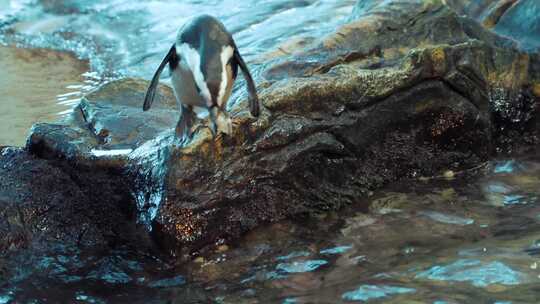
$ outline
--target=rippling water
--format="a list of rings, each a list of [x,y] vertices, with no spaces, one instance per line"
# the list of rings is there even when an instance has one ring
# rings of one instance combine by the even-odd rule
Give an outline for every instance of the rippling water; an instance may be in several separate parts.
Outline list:
[[[194,257],[191,262],[174,266],[147,254],[130,251],[81,250],[59,246],[58,251],[42,256],[22,256],[10,266],[19,269],[11,284],[0,288],[0,303],[106,303],[419,303],[442,304],[483,303],[537,303],[540,278],[540,159],[536,152],[533,157],[497,160],[468,173],[460,174],[458,179],[417,179],[395,184],[358,201],[357,205],[338,212],[326,213],[313,217],[281,222],[255,230],[236,243],[222,245],[212,253]]]
[[[16,18],[8,25],[27,38],[30,45],[43,43],[62,48],[72,49],[82,57],[88,57],[95,61],[93,67],[101,73],[118,73],[131,76],[151,77],[155,67],[170,47],[180,26],[191,16],[202,13],[212,14],[220,19],[233,34],[239,47],[248,60],[259,54],[272,50],[281,42],[295,36],[322,35],[335,28],[351,11],[355,1],[313,0],[290,1],[286,0],[248,1],[217,0],[213,1],[130,1],[123,0],[109,1],[41,1],[34,5],[26,5],[15,14]],[[65,41],[48,41],[52,36],[63,37]],[[61,44],[77,39],[81,44],[77,45]]]

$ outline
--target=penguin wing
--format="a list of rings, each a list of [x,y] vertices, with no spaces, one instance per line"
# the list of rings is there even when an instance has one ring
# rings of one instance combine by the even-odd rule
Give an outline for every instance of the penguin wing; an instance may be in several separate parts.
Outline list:
[[[249,105],[251,114],[255,117],[259,117],[259,102],[256,87],[253,80],[251,75],[246,65],[237,48],[235,46],[234,58],[237,63],[241,69],[243,73],[244,77],[246,81],[249,95]]]
[[[154,100],[160,76],[163,70],[168,63],[175,61],[177,57],[175,45],[173,45],[165,57],[162,61],[155,73],[152,79],[144,100],[143,111],[147,111],[151,106]]]

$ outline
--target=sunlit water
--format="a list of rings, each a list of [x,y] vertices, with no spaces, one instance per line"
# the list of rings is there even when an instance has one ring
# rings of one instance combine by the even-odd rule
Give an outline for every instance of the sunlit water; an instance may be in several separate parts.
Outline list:
[[[288,39],[307,36],[312,37],[325,35],[344,22],[352,10],[355,0],[336,1],[332,0],[302,0],[298,1],[282,0],[250,1],[223,0],[207,1],[155,1],[111,0],[85,1],[78,0],[62,1],[46,0],[42,1],[22,0],[16,1],[0,0],[0,43],[22,47],[41,47],[73,52],[77,57],[90,63],[89,71],[95,73],[91,89],[110,78],[129,76],[150,78],[161,60],[174,41],[178,28],[192,15],[206,13],[216,16],[222,21],[233,35],[248,64],[262,54],[276,50],[279,45]],[[74,90],[45,77],[53,73],[60,75],[63,71],[36,70],[42,78],[30,77],[18,80],[24,85],[50,87],[53,94],[41,94],[27,92],[10,103],[12,107],[16,104],[20,111],[5,111],[6,102],[0,104],[0,121],[10,125],[20,125],[27,129],[35,121],[54,121],[71,109],[72,105],[63,105],[56,100],[55,95],[62,96],[67,93],[77,94]],[[0,133],[0,145],[23,143],[26,133],[19,132],[14,140]],[[0,63],[18,70],[29,68],[1,57]],[[40,106],[41,111],[22,111],[26,107],[32,107],[36,99],[41,104],[50,104],[49,109]],[[60,66],[71,67],[71,62],[55,62]],[[0,70],[0,77],[4,79],[10,76]],[[78,83],[79,79],[71,76],[70,81]],[[0,89],[7,86],[2,82]]]
[[[88,70],[88,65],[69,54],[42,49],[20,49],[13,47],[6,47],[0,46],[0,95],[2,99],[0,107],[0,145],[21,145],[26,137],[33,122],[40,121],[53,121],[71,110],[79,101],[82,93],[86,90],[93,87],[93,80],[82,75]]]
[[[537,303],[540,279],[540,158],[534,157],[494,161],[453,179],[418,179],[405,181],[374,193],[369,198],[359,198],[357,204],[339,212],[281,222],[257,229],[237,242],[218,246],[213,253],[201,256],[194,255],[191,262],[173,265],[154,257],[131,251],[79,250],[61,247],[59,253],[31,258],[24,256],[13,262],[20,270],[9,286],[0,290],[0,303],[65,303],[69,302],[94,303],[349,303],[359,302],[380,303]]]

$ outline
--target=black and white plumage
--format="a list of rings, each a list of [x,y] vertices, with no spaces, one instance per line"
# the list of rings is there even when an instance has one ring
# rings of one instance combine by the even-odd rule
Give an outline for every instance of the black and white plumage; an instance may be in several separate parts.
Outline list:
[[[143,111],[149,110],[153,102],[160,76],[166,65],[170,67],[173,89],[179,106],[181,110],[181,116],[176,128],[176,136],[184,140],[191,137],[191,128],[196,118],[193,107],[202,107],[208,110],[211,122],[211,128],[214,135],[219,131],[229,135],[232,131],[232,122],[226,110],[227,102],[231,94],[233,84],[237,75],[238,67],[242,70],[246,82],[249,95],[249,105],[251,114],[256,117],[259,115],[259,103],[255,85],[250,73],[237,48],[231,34],[227,32],[223,24],[213,17],[208,15],[201,15],[187,22],[179,31],[175,42],[159,66],[153,77],[145,97]]]

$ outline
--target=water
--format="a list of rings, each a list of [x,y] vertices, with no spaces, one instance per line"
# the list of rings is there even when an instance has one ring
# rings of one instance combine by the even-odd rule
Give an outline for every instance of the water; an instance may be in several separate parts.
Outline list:
[[[212,252],[202,255],[194,255],[191,262],[175,264],[147,254],[126,249],[113,251],[94,249],[81,250],[59,246],[54,253],[31,257],[24,256],[13,262],[19,270],[9,285],[0,288],[0,300],[6,303],[36,303],[61,302],[104,303],[386,303],[536,303],[540,278],[540,159],[535,152],[533,156],[496,160],[474,171],[458,174],[459,178],[422,179],[403,181],[376,192],[344,210],[276,223],[253,231],[238,241],[219,246]],[[518,203],[507,198],[520,196]]]
[[[84,85],[85,77],[81,75],[88,70],[88,65],[69,54],[40,49],[21,49],[0,46],[0,83],[0,95],[2,99],[0,111],[0,145],[22,145],[27,134],[32,124],[37,121],[53,121],[77,104],[81,96],[81,89]]]
[[[217,0],[207,1],[138,1],[126,0],[104,1],[0,0],[0,44],[13,45],[20,47],[39,47],[71,52],[82,61],[78,63],[71,60],[56,60],[50,63],[60,68],[53,70],[35,68],[33,74],[18,73],[17,83],[21,84],[5,96],[12,96],[10,105],[2,103],[0,110],[1,127],[17,127],[17,134],[0,134],[0,145],[23,145],[27,129],[36,121],[52,122],[65,116],[76,102],[66,105],[66,93],[71,93],[75,97],[98,86],[109,79],[128,76],[150,78],[173,42],[179,27],[193,14],[207,13],[218,17],[232,33],[246,61],[253,67],[255,60],[264,54],[276,51],[281,43],[293,38],[323,36],[347,20],[355,1],[313,0],[284,0],[248,1]],[[2,68],[8,66],[17,71],[26,71],[33,69],[26,64],[3,57],[0,62]],[[48,88],[46,95],[39,91],[23,91],[22,86],[36,86]],[[3,81],[0,85],[0,94],[13,88]],[[93,77],[88,81],[79,75],[89,71]],[[0,77],[4,79],[10,77],[5,69],[0,69]],[[56,76],[64,78],[66,82],[57,82]],[[74,65],[80,68],[71,71]],[[75,87],[84,88],[83,92]]]

